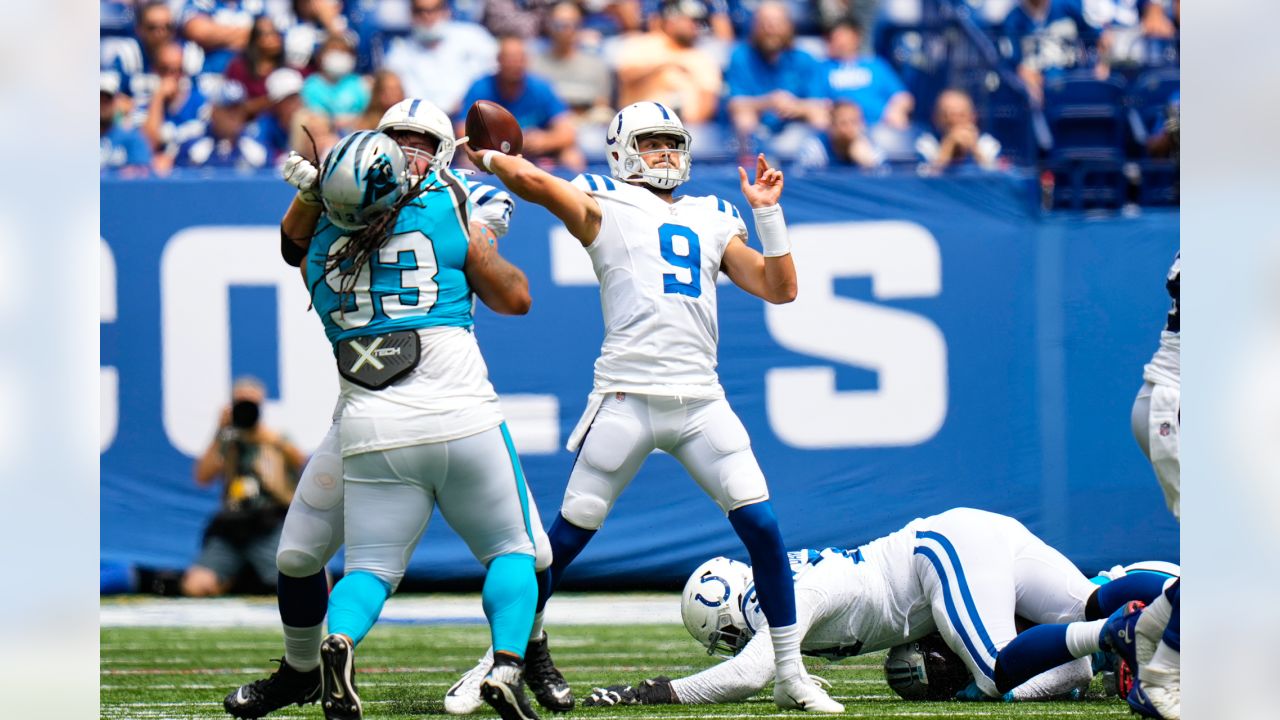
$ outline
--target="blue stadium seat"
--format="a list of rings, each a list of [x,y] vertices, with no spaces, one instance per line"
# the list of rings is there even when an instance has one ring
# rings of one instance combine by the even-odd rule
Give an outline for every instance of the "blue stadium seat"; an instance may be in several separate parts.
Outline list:
[[[1120,79],[1097,80],[1092,75],[1092,71],[1077,71],[1047,80],[1045,87],[1045,114],[1053,144],[1050,155],[1052,159],[1115,160],[1123,157],[1126,125],[1124,110],[1124,84]]]

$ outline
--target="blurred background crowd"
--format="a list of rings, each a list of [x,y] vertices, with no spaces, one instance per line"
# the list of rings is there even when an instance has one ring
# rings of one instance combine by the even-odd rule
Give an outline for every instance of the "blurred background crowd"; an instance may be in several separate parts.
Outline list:
[[[1177,204],[1179,0],[101,0],[101,165],[103,173],[127,177],[190,173],[271,172],[293,150],[315,159],[347,132],[375,127],[384,110],[407,96],[429,99],[460,121],[473,100],[490,99],[512,110],[525,130],[525,155],[548,166],[578,170],[604,162],[606,126],[618,108],[640,100],[659,100],[676,110],[692,133],[695,163],[740,164],[760,150],[792,170],[843,168],[864,173],[945,173],[1035,170],[1060,205]]]

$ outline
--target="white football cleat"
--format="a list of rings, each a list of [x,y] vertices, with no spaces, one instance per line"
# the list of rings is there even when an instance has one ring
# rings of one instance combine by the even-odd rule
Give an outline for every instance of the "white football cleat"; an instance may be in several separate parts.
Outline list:
[[[1151,708],[1155,709],[1164,720],[1180,720],[1180,672],[1173,670],[1165,670],[1148,666],[1141,671],[1140,682],[1141,691]]]
[[[783,709],[798,709],[808,712],[831,714],[839,714],[844,712],[844,706],[830,697],[824,689],[823,684],[829,685],[826,681],[810,675],[805,671],[802,661],[796,660],[790,667],[779,673],[775,681],[774,696],[776,705]]]
[[[480,694],[480,686],[493,664],[493,652],[491,646],[474,667],[463,675],[446,693],[444,697],[444,708],[446,713],[454,715],[465,715],[472,714],[486,705]]]

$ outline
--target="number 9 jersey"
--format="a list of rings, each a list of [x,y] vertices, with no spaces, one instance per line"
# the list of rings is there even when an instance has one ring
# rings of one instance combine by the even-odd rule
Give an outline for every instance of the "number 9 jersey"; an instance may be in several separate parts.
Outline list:
[[[608,177],[584,174],[574,179],[573,184],[594,197],[602,209],[599,235],[586,248],[601,286],[601,304],[606,333],[595,369],[594,392],[628,392],[696,398],[721,398],[725,396],[716,374],[718,334],[716,283],[725,249],[738,236],[746,237],[746,227],[738,210],[731,204],[713,196],[682,196],[669,204],[649,190]]]

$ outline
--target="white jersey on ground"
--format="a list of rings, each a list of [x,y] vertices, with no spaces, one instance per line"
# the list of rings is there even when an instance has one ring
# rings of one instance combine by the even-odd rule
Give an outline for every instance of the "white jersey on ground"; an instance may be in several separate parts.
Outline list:
[[[652,191],[607,177],[583,174],[574,179],[573,184],[596,198],[602,210],[601,231],[587,249],[601,286],[601,302],[606,335],[595,367],[594,392],[626,392],[699,398],[719,398],[725,395],[716,374],[718,335],[716,282],[726,247],[735,237],[746,237],[746,227],[736,207],[714,196],[683,196],[668,204]]]
[[[979,686],[995,686],[990,676],[997,651],[1016,635],[1015,614],[1038,624],[1083,620],[1085,603],[1096,587],[1059,553],[1031,533],[1015,519],[981,510],[957,508],[932,517],[912,520],[905,528],[852,550],[801,551],[792,555],[796,597],[797,625],[803,633],[802,653],[834,659],[883,650],[938,632],[970,670]],[[751,600],[752,588],[747,591],[745,614],[756,633],[737,656],[692,676],[672,681],[681,704],[739,702],[761,690],[774,676],[774,652],[759,605]],[[1069,689],[1083,678],[1076,671],[1049,681],[1038,675],[1036,697],[1049,697]],[[1091,674],[1083,664],[1085,683]]]

